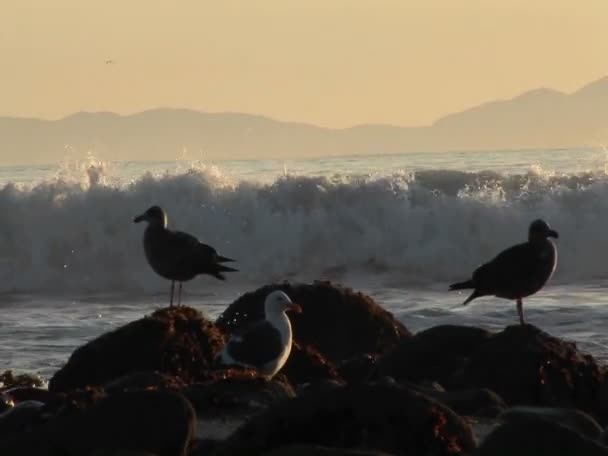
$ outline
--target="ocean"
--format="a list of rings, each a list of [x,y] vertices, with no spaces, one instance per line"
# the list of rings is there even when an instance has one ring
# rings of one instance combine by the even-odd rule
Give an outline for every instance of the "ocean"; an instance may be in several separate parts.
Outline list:
[[[229,161],[107,162],[93,156],[49,166],[14,166],[0,168],[0,369],[37,373],[48,379],[68,358],[73,349],[107,331],[168,304],[169,283],[154,274],[145,261],[142,246],[143,224],[133,224],[133,218],[155,203],[167,210],[170,228],[191,232],[226,256],[236,258],[240,272],[231,274],[225,283],[203,275],[185,284],[183,302],[215,318],[240,294],[271,282],[328,279],[370,294],[415,332],[441,323],[475,325],[494,330],[518,322],[514,303],[486,296],[462,308],[466,293],[447,292],[448,284],[468,278],[474,268],[508,246],[526,240],[528,223],[542,217],[560,234],[557,244],[560,259],[555,275],[543,291],[523,301],[527,321],[556,336],[568,338],[601,360],[608,360],[608,300],[606,289],[608,282],[608,167],[608,152],[602,148],[573,149],[430,153],[288,160]]]

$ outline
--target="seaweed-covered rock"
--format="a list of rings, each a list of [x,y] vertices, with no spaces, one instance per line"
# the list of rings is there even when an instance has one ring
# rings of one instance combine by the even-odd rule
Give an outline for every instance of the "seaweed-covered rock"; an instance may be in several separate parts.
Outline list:
[[[396,454],[429,455],[452,455],[469,454],[475,446],[471,428],[450,409],[428,397],[397,385],[366,384],[319,390],[276,405],[254,417],[235,432],[216,452],[220,455],[260,455],[267,451],[294,444],[307,444],[350,449],[374,449]]]
[[[65,365],[51,379],[49,389],[53,391],[64,391],[83,387],[89,385],[102,385],[114,379],[130,374],[143,371],[156,371],[173,375],[189,380],[198,376],[203,371],[213,365],[214,360],[224,343],[224,336],[211,322],[207,320],[196,310],[188,307],[175,307],[158,310],[151,315],[127,324],[113,331],[104,334],[76,350]]]
[[[382,358],[378,363],[377,375],[390,375],[399,380],[418,381],[425,379],[438,381],[450,391],[459,389],[486,388],[496,392],[508,405],[541,405],[577,408],[590,413],[602,421],[608,419],[608,403],[602,400],[604,373],[593,357],[578,350],[576,344],[553,337],[531,325],[514,325],[494,334],[478,328],[439,326],[420,333],[410,340],[404,341],[394,350]]]
[[[312,284],[291,285],[287,283],[264,286],[253,292],[247,293],[236,300],[216,321],[216,325],[229,333],[252,321],[261,319],[264,315],[263,304],[267,295],[277,289],[285,292],[302,307],[303,313],[290,316],[296,341],[304,346],[313,345],[327,359],[335,362],[365,353],[383,353],[397,344],[400,340],[411,336],[410,332],[388,312],[367,295],[327,282],[316,282]]]
[[[156,389],[165,389],[169,388],[178,389],[186,385],[179,377],[172,376],[158,372],[150,371],[142,371],[129,374],[112,380],[104,385],[104,389],[109,393],[131,390]]]
[[[343,361],[338,364],[337,368],[339,373],[344,380],[349,383],[360,382],[366,382],[372,379],[373,376],[376,371],[376,364],[379,357],[375,354],[365,353]]]
[[[607,419],[606,404],[597,401],[604,378],[600,368],[592,356],[581,352],[577,349],[576,344],[553,337],[531,325],[514,325],[495,335],[476,348],[470,355],[462,376],[459,380],[465,385],[485,387],[494,391],[510,405],[545,405],[576,408],[589,412],[601,419]]]
[[[292,385],[296,385],[324,380],[328,380],[341,381],[341,377],[333,363],[327,360],[312,346],[302,346],[296,342],[294,342],[287,362],[279,373],[285,375]]]
[[[199,416],[203,417],[210,416],[215,417],[246,413],[259,410],[287,399],[295,397],[295,393],[290,384],[279,375],[270,380],[258,374],[255,370],[231,368],[230,369],[214,371],[212,376],[205,382],[193,384],[183,389],[182,393],[188,398],[195,408]]]
[[[186,456],[195,432],[196,416],[191,404],[181,395],[174,392],[145,391],[137,392],[117,393],[100,399],[92,404],[81,409],[67,411],[30,432],[12,435],[0,440],[0,455],[5,456],[54,456],[59,454],[74,455],[85,455],[95,451],[114,451],[125,450],[147,452],[161,456]]]

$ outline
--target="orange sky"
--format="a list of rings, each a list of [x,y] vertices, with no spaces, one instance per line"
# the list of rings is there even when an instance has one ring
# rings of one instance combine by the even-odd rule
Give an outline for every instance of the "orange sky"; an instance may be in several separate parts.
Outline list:
[[[234,111],[264,114],[278,119],[304,121],[332,128],[360,123],[425,124],[444,114],[496,98],[507,98],[541,85],[569,92],[608,73],[608,1],[604,0],[341,0],[213,0],[183,0],[174,2],[150,0],[3,0],[0,9],[0,115],[36,116],[53,119],[80,110],[106,110],[127,113],[160,106],[193,108],[208,111]],[[116,61],[106,66],[107,59]]]

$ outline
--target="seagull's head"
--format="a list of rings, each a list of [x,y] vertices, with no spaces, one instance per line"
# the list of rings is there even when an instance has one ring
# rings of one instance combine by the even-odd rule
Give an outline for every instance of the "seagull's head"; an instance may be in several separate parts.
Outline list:
[[[158,206],[153,206],[148,209],[142,214],[134,218],[134,223],[145,221],[152,225],[159,225],[165,227],[167,226],[167,218],[166,214],[163,209]]]
[[[541,219],[538,219],[533,221],[530,225],[529,230],[529,241],[538,241],[547,239],[549,237],[558,238],[559,236],[555,230],[551,229],[548,223]]]
[[[264,305],[265,313],[267,316],[272,315],[283,313],[288,311],[292,311],[296,313],[301,313],[302,311],[301,307],[297,304],[292,302],[288,295],[282,291],[277,290],[270,293],[266,298]]]

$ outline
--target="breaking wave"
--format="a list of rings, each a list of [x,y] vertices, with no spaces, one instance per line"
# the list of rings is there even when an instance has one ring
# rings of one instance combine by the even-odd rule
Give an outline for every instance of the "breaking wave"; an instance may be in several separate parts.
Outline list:
[[[170,227],[190,232],[225,255],[238,259],[239,273],[231,274],[229,281],[265,283],[271,280],[325,278],[340,279],[351,274],[399,287],[444,283],[466,277],[473,268],[512,243],[524,241],[529,221],[542,216],[561,234],[558,243],[560,262],[554,280],[562,283],[608,279],[608,262],[604,259],[608,249],[608,178],[604,172],[565,174],[545,173],[536,168],[522,174],[436,170],[386,175],[336,175],[329,177],[278,176],[269,182],[233,179],[214,166],[197,165],[174,173],[140,173],[125,183],[101,162],[58,172],[57,176],[27,185],[9,183],[0,188],[0,292],[50,292],[139,291],[154,292],[166,289],[167,283],[154,275],[146,264],[141,243],[143,226],[132,223],[133,217],[155,203],[167,209]],[[207,278],[190,281],[188,288],[203,289],[215,279]]]

